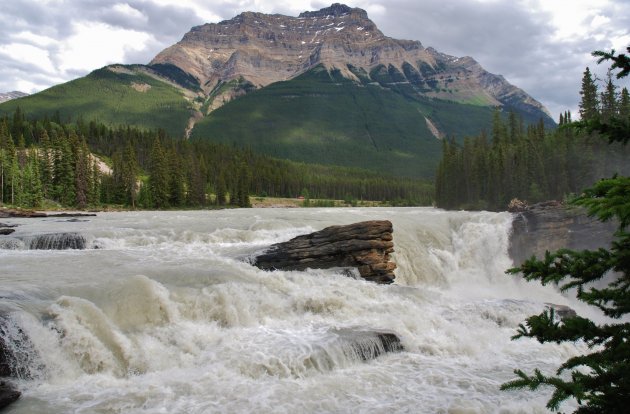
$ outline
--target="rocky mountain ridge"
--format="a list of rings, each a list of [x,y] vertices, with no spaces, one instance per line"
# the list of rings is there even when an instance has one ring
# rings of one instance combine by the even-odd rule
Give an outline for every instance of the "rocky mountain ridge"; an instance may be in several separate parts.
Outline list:
[[[23,92],[17,91],[13,91],[9,92],[0,92],[0,103],[8,101],[14,99],[23,97],[28,96],[28,94]]]
[[[230,20],[193,27],[178,43],[162,51],[151,61],[150,65],[175,66],[195,78],[204,94],[209,97],[209,112],[247,91],[264,87],[272,83],[292,79],[322,64],[326,69],[340,71],[344,77],[363,84],[376,83],[388,88],[406,88],[406,92],[428,97],[484,106],[503,106],[530,114],[550,115],[544,106],[520,89],[510,84],[501,76],[488,73],[471,57],[456,57],[443,54],[432,48],[426,48],[418,41],[393,39],[384,35],[369,18],[366,11],[337,3],[317,11],[305,12],[296,17],[249,12],[242,13]]]
[[[159,53],[149,64],[113,64],[94,71],[88,75],[25,97],[0,104],[0,114],[11,115],[18,107],[30,117],[41,118],[57,115],[64,119],[98,120],[111,125],[130,125],[145,129],[162,129],[172,137],[206,141],[245,148],[275,158],[307,163],[352,167],[400,177],[433,179],[442,149],[441,137],[449,136],[461,141],[464,137],[478,134],[492,122],[494,107],[501,106],[504,113],[514,110],[527,125],[543,119],[548,126],[555,124],[542,105],[500,76],[488,73],[473,58],[448,56],[417,41],[394,39],[383,34],[363,10],[338,4],[320,10],[305,12],[296,17],[245,12],[229,20],[194,27],[176,44]]]

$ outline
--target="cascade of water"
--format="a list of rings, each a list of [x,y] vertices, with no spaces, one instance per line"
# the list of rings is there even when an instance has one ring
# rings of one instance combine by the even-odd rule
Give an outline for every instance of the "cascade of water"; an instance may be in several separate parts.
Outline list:
[[[549,367],[579,351],[579,347],[527,342],[514,346],[509,338],[524,317],[545,307],[544,302],[567,303],[556,291],[522,284],[502,273],[511,263],[507,254],[511,218],[508,214],[447,212],[431,209],[304,209],[279,211],[170,212],[105,214],[89,223],[77,223],[77,232],[101,247],[82,251],[0,251],[0,300],[11,304],[11,316],[0,332],[22,362],[11,362],[12,370],[27,370],[18,383],[26,396],[12,408],[16,413],[29,412],[231,412],[289,412],[412,411],[421,406],[428,412],[497,412],[501,406],[508,412],[544,412],[545,397],[531,398],[524,393],[504,394],[497,391],[500,383],[511,378],[513,368],[538,366],[540,355],[546,355],[542,365]],[[396,284],[381,286],[347,277],[335,269],[267,272],[250,266],[245,259],[271,244],[335,224],[345,224],[368,219],[390,219],[394,225]],[[44,222],[41,229],[54,231],[55,223]]]
[[[0,249],[16,250],[21,249],[46,250],[85,249],[87,243],[85,237],[77,233],[57,233],[53,234],[46,234],[31,236],[27,236],[19,238],[0,238]]]
[[[46,234],[33,237],[25,241],[29,248],[33,250],[39,249],[40,250],[53,250],[76,249],[85,249],[86,245],[86,238],[77,233],[61,233],[59,234]]]

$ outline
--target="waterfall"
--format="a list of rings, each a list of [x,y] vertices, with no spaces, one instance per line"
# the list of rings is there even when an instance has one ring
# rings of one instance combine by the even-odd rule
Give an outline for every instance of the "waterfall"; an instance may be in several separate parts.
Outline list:
[[[103,213],[89,222],[72,223],[74,232],[62,233],[58,222],[39,221],[27,230],[50,238],[35,242],[36,236],[19,235],[25,248],[0,250],[0,345],[6,357],[0,363],[24,396],[11,407],[12,413],[53,412],[205,413],[210,412],[377,412],[384,411],[545,413],[546,396],[524,392],[500,393],[498,385],[512,378],[513,368],[555,370],[561,361],[582,351],[582,344],[542,344],[527,340],[512,342],[510,338],[524,318],[545,308],[547,302],[575,307],[573,303],[552,288],[526,283],[503,273],[512,263],[507,254],[511,220],[510,214],[454,212],[426,208],[294,209]],[[250,265],[246,260],[272,244],[336,224],[345,224],[372,219],[391,219],[394,229],[395,284],[383,286],[352,278],[339,269],[266,272]],[[100,247],[96,249],[28,250],[33,246],[71,245]]]
[[[55,233],[51,234],[45,234],[15,238],[0,238],[0,249],[18,250],[19,249],[42,250],[52,250],[81,249],[85,249],[87,243],[85,237],[77,233]]]

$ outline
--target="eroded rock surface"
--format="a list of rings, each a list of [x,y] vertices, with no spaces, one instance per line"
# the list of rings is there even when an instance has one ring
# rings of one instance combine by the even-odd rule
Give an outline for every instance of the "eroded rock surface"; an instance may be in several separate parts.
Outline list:
[[[502,76],[489,73],[471,57],[453,57],[424,46],[418,41],[393,39],[383,34],[364,10],[337,3],[320,10],[301,13],[298,17],[250,12],[244,12],[229,20],[194,27],[176,44],[160,52],[149,64],[176,67],[195,78],[210,100],[210,111],[233,98],[272,83],[291,79],[321,64],[328,70],[338,70],[347,79],[364,82],[376,82],[385,77],[392,77],[395,84],[410,83],[419,94],[431,97],[469,103],[473,100],[479,104],[490,106],[505,105],[533,114],[549,116],[543,105],[520,89],[508,83]]]
[[[516,266],[533,255],[540,257],[544,256],[545,251],[555,251],[561,248],[567,248],[575,250],[606,248],[610,246],[616,226],[614,222],[603,223],[592,217],[588,217],[584,209],[572,206],[567,206],[558,202],[553,201],[537,204],[523,208],[520,212],[516,213],[513,222],[513,229],[510,246],[510,255]]]
[[[317,232],[297,237],[289,241],[272,245],[267,252],[257,257],[253,264],[261,269],[272,270],[303,270],[309,268],[318,268],[322,269],[338,267],[354,267],[358,269],[360,275],[366,280],[384,284],[392,283],[395,277],[394,272],[396,265],[390,261],[390,254],[394,251],[392,222],[384,220],[380,221],[374,220],[339,226],[332,226]]]

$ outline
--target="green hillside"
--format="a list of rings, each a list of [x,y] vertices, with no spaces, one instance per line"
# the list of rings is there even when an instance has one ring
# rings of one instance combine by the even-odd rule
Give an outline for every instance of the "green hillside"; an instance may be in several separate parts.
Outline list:
[[[53,87],[39,93],[26,97],[9,101],[0,105],[0,114],[12,114],[18,105],[28,116],[40,118],[56,116],[57,111],[62,121],[75,120],[80,116],[87,120],[97,120],[110,125],[131,125],[151,129],[163,128],[174,137],[182,136],[190,116],[190,104],[179,89],[144,73],[141,66],[119,66],[120,70],[115,72],[107,68],[97,70],[84,77]]]
[[[359,84],[342,77],[339,72],[328,72],[322,67],[318,67],[292,80],[273,84],[228,103],[197,123],[192,135],[193,139],[208,139],[215,142],[230,143],[279,158],[284,158],[310,163],[329,164],[366,168],[401,176],[429,178],[433,176],[441,153],[441,143],[426,126],[425,115],[444,133],[461,137],[477,133],[491,122],[491,108],[417,97],[387,89],[376,83]]]
[[[442,145],[428,127],[427,118],[439,131],[441,137],[450,136],[458,140],[475,135],[492,123],[492,108],[481,104],[467,104],[422,96],[422,85],[409,75],[379,67],[369,74],[348,65],[360,82],[344,78],[338,70],[330,72],[321,65],[292,80],[273,84],[255,91],[250,84],[234,81],[220,87],[242,89],[247,94],[231,101],[198,121],[192,133],[192,139],[228,144],[249,149],[269,156],[301,162],[361,168],[397,176],[432,179],[441,155]],[[196,79],[172,65],[116,65],[97,70],[86,76],[27,97],[0,104],[0,114],[12,114],[18,106],[29,117],[40,118],[49,117],[66,123],[82,117],[86,121],[94,120],[113,126],[128,125],[146,129],[164,129],[171,137],[182,137],[195,106],[203,110],[222,89],[213,92],[204,105],[197,96],[201,91]]]

